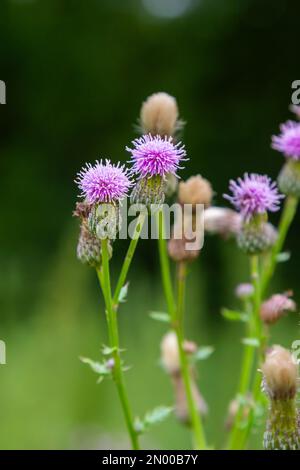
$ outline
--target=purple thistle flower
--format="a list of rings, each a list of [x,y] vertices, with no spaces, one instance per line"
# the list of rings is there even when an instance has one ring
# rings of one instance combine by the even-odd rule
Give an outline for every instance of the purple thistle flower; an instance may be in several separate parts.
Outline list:
[[[276,183],[274,182],[266,175],[250,174],[244,173],[244,179],[240,178],[237,181],[231,180],[229,187],[232,192],[232,196],[228,195],[223,196],[234,205],[236,209],[240,211],[243,217],[248,222],[254,214],[263,214],[267,211],[275,212],[275,211],[279,210],[280,199],[284,197],[283,195],[279,194]]]
[[[300,123],[292,121],[288,121],[280,126],[281,134],[277,136],[272,136],[272,148],[281,152],[287,157],[297,161],[300,160]]]
[[[78,177],[75,181],[82,192],[81,196],[85,198],[88,204],[115,202],[126,196],[129,189],[132,184],[128,176],[128,170],[121,164],[113,165],[107,158],[104,164],[101,159],[99,163],[98,159],[94,166],[89,163],[78,173]]]
[[[180,168],[179,163],[187,155],[183,145],[180,142],[174,145],[172,137],[165,137],[164,139],[157,135],[155,137],[149,134],[134,140],[133,143],[134,148],[126,147],[126,150],[131,153],[131,162],[133,163],[132,172],[138,174],[141,178],[150,177],[157,175],[164,177],[169,173],[176,175],[176,171]]]

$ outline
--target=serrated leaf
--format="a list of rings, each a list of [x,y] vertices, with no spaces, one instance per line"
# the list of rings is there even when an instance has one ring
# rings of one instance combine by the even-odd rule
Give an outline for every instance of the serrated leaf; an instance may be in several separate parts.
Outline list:
[[[260,346],[260,342],[257,338],[253,338],[247,337],[249,338],[244,338],[242,339],[242,343],[245,345],[254,347],[258,348]]]
[[[160,406],[151,411],[146,413],[144,419],[137,418],[135,421],[135,426],[136,432],[141,433],[142,433],[148,430],[148,428],[163,421],[172,413],[173,409],[173,407]]]
[[[93,371],[101,376],[109,375],[111,372],[111,371],[106,365],[106,364],[91,360],[91,359],[84,357],[80,357],[80,359],[83,363],[88,364]]]
[[[157,321],[163,322],[166,323],[170,323],[170,315],[164,312],[159,312],[153,311],[149,313],[149,316],[153,319]]]
[[[121,288],[120,293],[118,298],[118,302],[121,303],[125,303],[127,299],[128,290],[129,286],[129,282],[128,282]]]
[[[248,322],[249,320],[249,316],[247,313],[243,312],[236,311],[224,308],[225,309],[222,309],[221,313],[224,318],[230,321],[235,321]]]
[[[198,361],[199,360],[204,360],[211,356],[211,355],[214,351],[215,350],[214,347],[210,346],[203,346],[199,348],[198,348],[196,352],[192,356],[194,360]]]
[[[279,253],[276,257],[276,259],[277,263],[281,263],[286,262],[290,259],[291,253],[289,252],[283,252]]]

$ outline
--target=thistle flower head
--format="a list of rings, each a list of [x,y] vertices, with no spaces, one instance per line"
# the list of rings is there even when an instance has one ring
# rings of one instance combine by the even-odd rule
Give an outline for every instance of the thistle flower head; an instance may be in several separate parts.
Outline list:
[[[239,177],[237,181],[231,180],[229,188],[232,192],[232,195],[224,195],[224,197],[230,201],[234,205],[236,209],[240,211],[245,221],[249,221],[255,214],[264,214],[268,211],[273,212],[279,210],[280,199],[285,196],[279,194],[277,186],[269,177],[265,175],[251,174],[245,173],[243,179]]]
[[[82,192],[81,196],[84,197],[88,204],[101,203],[110,203],[119,201],[126,196],[128,191],[132,184],[127,171],[124,166],[119,164],[115,165],[106,159],[104,163],[102,160],[96,161],[95,165],[88,164],[78,173],[78,177],[75,181]]]
[[[288,121],[280,126],[281,133],[277,136],[272,136],[272,148],[281,152],[288,158],[292,159],[297,161],[300,160],[300,123],[292,121]]]
[[[274,345],[267,355],[266,359],[262,367],[263,377],[264,375],[263,386],[264,390],[271,399],[279,399],[283,400],[295,397],[297,388],[298,372],[298,365],[289,351],[278,345]]]
[[[142,178],[149,178],[158,175],[164,178],[169,172],[176,175],[176,171],[180,168],[179,163],[186,158],[186,152],[183,145],[180,142],[174,145],[172,137],[161,138],[159,135],[155,136],[149,134],[141,137],[133,141],[133,148],[126,147],[126,149],[131,155],[131,162],[133,163],[132,172],[138,175]]]
[[[262,320],[267,324],[272,324],[276,322],[282,316],[289,311],[296,311],[296,306],[295,302],[291,299],[289,294],[275,294],[263,303],[261,307],[260,314]]]
[[[140,115],[140,121],[141,127],[144,133],[149,133],[153,135],[159,135],[163,137],[174,135],[179,126],[178,119],[178,109],[176,99],[165,92],[158,92],[150,95],[142,105]]]

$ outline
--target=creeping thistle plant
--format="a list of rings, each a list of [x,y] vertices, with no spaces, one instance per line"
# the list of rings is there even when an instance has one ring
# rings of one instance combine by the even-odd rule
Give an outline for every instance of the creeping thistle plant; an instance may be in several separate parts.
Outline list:
[[[133,449],[140,449],[139,435],[151,425],[166,418],[173,409],[178,420],[191,429],[194,449],[209,449],[203,423],[208,411],[208,406],[199,389],[195,361],[207,358],[214,350],[209,346],[198,347],[195,342],[187,341],[184,333],[186,282],[191,263],[198,260],[202,246],[188,244],[196,237],[198,229],[197,218],[199,206],[204,210],[203,224],[206,234],[220,235],[224,239],[235,237],[238,247],[248,256],[250,279],[236,288],[236,296],[241,304],[241,311],[222,309],[223,316],[228,320],[243,321],[246,335],[242,341],[244,350],[237,392],[230,405],[226,426],[228,437],[226,449],[244,449],[258,416],[266,406],[266,397],[269,401],[268,415],[263,443],[265,449],[300,449],[299,416],[296,399],[298,379],[298,366],[289,352],[280,346],[271,347],[271,327],[286,313],[297,310],[291,291],[266,297],[277,263],[285,257],[282,251],[289,228],[295,215],[300,195],[300,123],[291,121],[281,126],[281,134],[272,138],[272,147],[284,154],[286,161],[278,178],[278,186],[267,175],[247,174],[229,184],[230,194],[224,196],[234,208],[212,206],[213,190],[210,182],[198,174],[178,183],[178,173],[188,159],[184,145],[178,141],[178,131],[183,128],[175,98],[165,93],[152,94],[142,105],[139,123],[140,136],[125,148],[130,154],[130,170],[120,163],[114,164],[108,160],[87,164],[78,174],[76,182],[81,192],[82,201],[77,203],[74,213],[80,220],[80,234],[77,249],[78,259],[96,270],[105,305],[109,345],[102,348],[102,360],[98,362],[87,358],[82,358],[102,380],[110,376],[115,383]],[[167,323],[168,329],[161,342],[161,362],[171,381],[174,391],[174,407],[159,407],[145,414],[144,419],[134,418],[126,388],[124,374],[127,368],[123,361],[119,338],[118,311],[128,292],[127,277],[149,208],[155,214],[158,228],[158,251],[167,312],[152,312],[152,318]],[[139,214],[114,291],[110,275],[110,264],[121,218],[120,210],[127,197],[139,207]],[[166,239],[165,217],[162,204],[172,198],[183,211],[181,224],[175,219],[170,238]],[[284,198],[284,205],[279,225],[276,229],[269,221],[269,214],[279,210]],[[172,276],[171,262],[175,263],[175,280]],[[299,118],[299,109],[295,106],[293,110]]]

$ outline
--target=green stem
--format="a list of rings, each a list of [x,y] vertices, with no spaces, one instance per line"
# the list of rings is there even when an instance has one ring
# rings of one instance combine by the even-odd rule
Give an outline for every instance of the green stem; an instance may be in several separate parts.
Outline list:
[[[259,315],[260,305],[260,294],[259,271],[259,260],[257,255],[250,258],[250,266],[251,278],[254,286],[253,305],[248,327],[248,336],[251,338],[257,337],[260,333],[261,324]],[[247,393],[250,389],[251,381],[255,359],[256,351],[254,347],[250,345],[246,345],[244,349],[243,362],[242,360],[241,375],[238,391],[238,399],[243,398],[245,401],[247,398]],[[242,434],[241,427],[243,419],[244,409],[244,404],[240,402],[229,440],[229,448],[233,450],[240,449],[240,439]]]
[[[133,449],[139,449],[138,437],[134,427],[131,411],[124,381],[120,351],[118,327],[116,312],[113,307],[110,278],[108,247],[107,248],[108,240],[106,239],[101,240],[102,262],[102,272],[97,271],[101,287],[102,287],[106,306],[106,311],[110,342],[110,346],[113,350],[114,365],[113,370],[113,376],[119,396],[132,446]]]
[[[268,259],[264,268],[261,285],[261,289],[262,295],[264,294],[274,273],[277,261],[278,254],[282,251],[287,234],[290,226],[295,216],[298,204],[298,199],[291,196],[288,196],[285,201],[284,207],[279,224],[278,235],[276,242]]]
[[[113,306],[116,311],[119,303],[119,297],[121,290],[125,283],[128,272],[134,255],[139,239],[142,229],[146,215],[144,211],[138,217],[133,236],[130,242],[121,270],[117,283],[113,298]]]
[[[184,305],[184,300],[186,277],[186,267],[184,263],[179,266],[177,279],[178,295],[177,309],[175,303],[171,278],[169,261],[164,233],[164,222],[163,213],[161,210],[158,214],[159,244],[159,253],[163,284],[167,305],[173,328],[176,334],[178,345],[181,371],[185,388],[185,392],[186,396],[189,413],[194,435],[195,445],[197,449],[202,450],[206,449],[206,442],[201,417],[198,410],[192,393],[191,378],[189,368],[189,363],[183,347],[184,341],[183,321]]]

